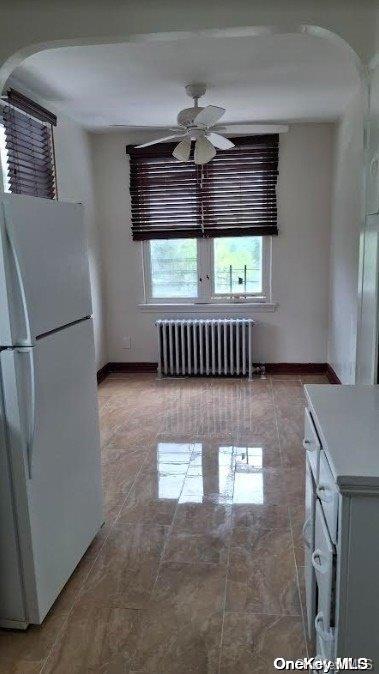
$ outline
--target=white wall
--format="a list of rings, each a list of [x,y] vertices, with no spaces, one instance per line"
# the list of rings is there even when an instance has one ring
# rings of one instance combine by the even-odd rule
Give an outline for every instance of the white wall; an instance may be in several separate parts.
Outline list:
[[[379,278],[379,126],[379,58],[376,67],[370,68],[370,98],[367,118],[368,134],[368,145],[365,177],[366,181],[366,217],[361,229],[360,242],[359,307],[359,317],[357,335],[357,349],[356,384],[368,384],[379,383],[378,370],[378,345],[379,305],[378,300]]]
[[[342,383],[355,383],[358,313],[359,243],[363,212],[362,195],[363,165],[363,130],[364,98],[360,91],[352,99],[342,119],[336,127],[332,207],[330,270],[330,301],[328,347],[328,361],[335,371]]]
[[[107,362],[107,355],[105,337],[102,277],[101,242],[100,224],[96,219],[95,199],[91,150],[89,134],[66,116],[59,113],[58,118],[58,123],[54,130],[58,193],[59,200],[80,202],[84,204],[84,211],[85,223],[88,235],[90,272],[94,323],[96,358],[97,370]]]
[[[276,312],[251,314],[258,322],[255,330],[255,360],[266,362],[326,362],[328,310],[330,218],[333,124],[299,124],[292,126],[289,133],[281,136],[280,150],[279,207],[279,236],[273,240],[272,278],[273,300],[280,304]],[[130,228],[130,200],[128,184],[128,163],[125,154],[125,145],[132,140],[123,133],[92,134],[96,192],[96,207],[104,234],[104,261],[108,351],[109,361],[156,361],[156,344],[154,322],[158,315],[142,313],[137,304],[144,301],[141,244],[132,242]],[[131,338],[131,349],[124,349],[126,338]]]

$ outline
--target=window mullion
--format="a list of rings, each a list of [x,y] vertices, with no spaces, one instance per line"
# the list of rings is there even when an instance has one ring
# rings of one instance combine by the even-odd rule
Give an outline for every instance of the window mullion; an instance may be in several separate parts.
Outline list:
[[[210,302],[212,295],[212,285],[210,259],[211,242],[208,238],[198,239],[199,263],[199,276],[201,279],[199,291],[199,300],[202,302]]]
[[[198,302],[209,302],[209,280],[210,272],[209,274],[208,255],[208,241],[203,238],[197,239],[198,263]]]

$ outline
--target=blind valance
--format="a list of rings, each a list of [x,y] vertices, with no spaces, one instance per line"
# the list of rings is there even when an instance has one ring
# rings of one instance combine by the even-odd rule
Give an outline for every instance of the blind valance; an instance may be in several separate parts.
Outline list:
[[[140,149],[128,145],[127,152],[130,157],[130,185],[132,216],[132,232],[134,240],[165,238],[235,236],[254,235],[278,235],[276,191],[278,167],[279,135],[273,134],[252,136],[233,139],[235,147],[229,150],[218,151],[213,160],[201,166],[192,162],[179,162],[170,155],[176,144],[162,144]]]

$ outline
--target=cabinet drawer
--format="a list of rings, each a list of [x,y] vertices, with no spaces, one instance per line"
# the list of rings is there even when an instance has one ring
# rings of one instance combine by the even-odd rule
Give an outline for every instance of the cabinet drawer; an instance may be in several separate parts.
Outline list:
[[[319,475],[316,492],[322,506],[331,539],[334,544],[336,544],[337,540],[338,505],[339,501],[338,491],[327,459],[325,454],[322,450],[320,453],[319,468]]]
[[[334,586],[334,547],[331,541],[321,506],[320,502],[316,501],[316,508],[315,537],[315,548],[312,555],[312,564],[315,570],[318,593],[317,609],[319,621],[323,626],[323,631],[327,633],[334,620],[332,613]]]
[[[305,497],[305,520],[303,528],[304,547],[305,555],[305,570],[304,568],[305,577],[307,628],[308,634],[310,640],[314,639],[316,608],[316,583],[315,570],[312,564],[312,555],[315,545],[315,515],[316,493],[316,487],[308,460],[306,460],[306,474]]]
[[[312,472],[317,483],[319,470],[320,443],[309,409],[305,407],[304,418],[304,435],[303,446],[306,452]]]

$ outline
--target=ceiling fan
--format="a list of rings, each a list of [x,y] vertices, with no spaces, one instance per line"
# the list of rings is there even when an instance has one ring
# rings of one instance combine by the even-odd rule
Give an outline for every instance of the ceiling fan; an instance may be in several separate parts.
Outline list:
[[[216,148],[224,150],[234,148],[234,143],[219,132],[239,134],[253,134],[278,132],[278,126],[255,124],[229,124],[222,126],[216,124],[225,113],[225,109],[211,104],[205,107],[198,106],[198,100],[206,93],[206,86],[202,84],[191,84],[186,86],[186,92],[194,101],[194,105],[179,112],[177,118],[178,126],[169,130],[176,132],[174,134],[156,139],[136,146],[138,149],[175,139],[181,140],[172,152],[173,156],[180,161],[187,162],[190,158],[192,142],[194,141],[194,163],[199,164],[204,164],[210,161],[216,154]],[[279,130],[287,130],[286,126]],[[115,126],[125,126],[117,123]],[[139,129],[144,127],[134,127]]]
[[[181,110],[177,117],[178,127],[174,128],[175,134],[135,146],[141,148],[162,142],[183,138],[174,149],[173,156],[180,161],[187,162],[190,158],[192,140],[195,142],[194,151],[194,161],[197,165],[209,162],[216,154],[216,149],[229,149],[234,147],[234,143],[212,129],[225,113],[225,109],[212,105],[205,107],[200,107],[197,100],[205,94],[206,88],[203,84],[191,84],[186,86],[186,92],[194,101],[193,107]]]

